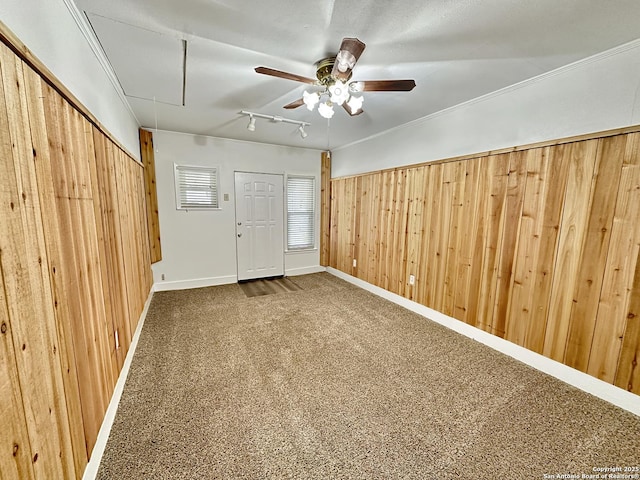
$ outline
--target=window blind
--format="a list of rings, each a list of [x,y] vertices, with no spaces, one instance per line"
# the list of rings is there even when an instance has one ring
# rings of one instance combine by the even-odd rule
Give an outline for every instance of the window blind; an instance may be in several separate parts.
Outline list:
[[[287,179],[287,249],[294,250],[311,249],[315,247],[315,179],[311,177],[288,176]]]
[[[219,208],[218,197],[218,172],[216,167],[199,167],[193,166],[175,165],[176,193],[176,197],[177,209],[214,209]]]

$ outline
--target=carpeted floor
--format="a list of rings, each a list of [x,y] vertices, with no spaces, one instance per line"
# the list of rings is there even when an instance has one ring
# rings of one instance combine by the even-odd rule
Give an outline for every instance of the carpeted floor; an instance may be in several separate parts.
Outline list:
[[[542,479],[595,474],[594,467],[640,467],[640,418],[569,386],[326,273],[294,277],[301,290],[247,298],[238,284],[154,294],[97,478],[102,479],[379,479]]]

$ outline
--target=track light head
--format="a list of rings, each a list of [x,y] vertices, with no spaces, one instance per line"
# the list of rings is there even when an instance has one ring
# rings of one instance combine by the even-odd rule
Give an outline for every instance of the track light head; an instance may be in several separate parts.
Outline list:
[[[247,124],[247,129],[252,132],[255,131],[255,126],[256,120],[254,116],[250,114],[250,118],[248,126]]]
[[[301,124],[298,128],[298,132],[299,131],[301,136],[303,139],[307,137],[309,135],[305,132],[304,127],[304,125]]]

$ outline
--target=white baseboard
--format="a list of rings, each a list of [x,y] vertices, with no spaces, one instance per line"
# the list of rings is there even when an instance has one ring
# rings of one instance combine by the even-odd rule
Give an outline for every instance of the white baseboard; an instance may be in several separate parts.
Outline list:
[[[163,281],[154,283],[154,291],[163,291],[178,290],[213,286],[236,283],[237,279],[237,275],[228,275],[230,276],[212,277],[175,281]]]
[[[154,291],[152,288],[146,301],[135,331],[116,384],[108,407],[96,440],[92,453],[83,475],[83,480],[94,480],[97,474],[116,414],[119,402],[122,395],[125,383],[138,342]]]
[[[355,285],[423,316],[461,334],[479,342],[560,380],[628,411],[640,417],[640,396],[632,393],[565,365],[460,321],[413,301],[330,267],[326,267],[326,271]]]
[[[296,268],[286,270],[286,276],[294,276],[310,274],[322,272],[326,272],[326,267],[320,266],[314,266],[310,267]]]

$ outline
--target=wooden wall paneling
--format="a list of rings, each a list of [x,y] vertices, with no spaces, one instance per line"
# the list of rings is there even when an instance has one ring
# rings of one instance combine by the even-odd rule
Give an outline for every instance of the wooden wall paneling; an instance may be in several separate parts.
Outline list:
[[[627,136],[618,136],[601,139],[598,145],[592,191],[592,200],[586,230],[586,236],[582,256],[576,278],[576,283],[567,331],[566,345],[563,359],[558,351],[554,357],[550,349],[544,353],[562,361],[572,367],[583,371],[587,369],[606,264],[613,221]],[[547,345],[553,346],[553,332],[549,332]]]
[[[625,149],[619,190],[611,233],[609,249],[598,309],[587,373],[610,383],[614,382],[624,337],[633,286],[635,269],[640,246],[640,133],[628,134]]]
[[[67,302],[58,300],[61,286],[57,280],[60,262],[57,248],[64,240],[58,227],[57,215],[51,213],[57,210],[53,183],[51,149],[60,148],[58,140],[59,134],[50,135],[50,131],[57,129],[57,123],[50,124],[46,117],[44,103],[60,98],[54,90],[42,81],[39,75],[29,69],[25,69],[25,74],[32,145],[40,203],[47,206],[42,217],[45,236],[55,314],[62,375],[64,386],[64,399],[67,407],[74,465],[77,476],[81,476],[87,463],[87,459],[83,418],[76,366],[75,351],[71,327],[67,321],[69,317]]]
[[[527,150],[527,173],[518,241],[514,266],[513,288],[511,293],[507,315],[507,331],[505,339],[541,354],[543,348],[557,240],[568,170],[568,162],[555,161],[550,156],[550,147]]]
[[[14,350],[12,329],[4,291],[3,273],[0,265],[0,416],[3,420],[0,430],[0,478],[7,479],[34,479],[34,474],[30,452],[29,439],[23,401],[18,374],[18,367],[16,363],[17,352]],[[0,147],[4,153],[4,148]]]
[[[378,226],[377,233],[377,244],[378,248],[375,267],[374,285],[388,290],[389,286],[390,270],[387,269],[387,265],[390,265],[388,257],[391,255],[391,247],[389,244],[389,226],[392,221],[393,189],[394,181],[393,183],[394,171],[386,171],[378,174],[377,179],[380,186],[378,197],[376,222]]]
[[[432,260],[435,264],[436,268],[434,279],[435,287],[435,292],[433,308],[438,310],[444,312],[445,308],[445,297],[448,287],[448,274],[447,270],[449,249],[450,227],[454,200],[453,200],[459,166],[458,162],[443,164],[442,182],[440,193],[440,197],[434,205],[435,208],[439,210],[439,220],[434,227],[439,230],[438,237],[437,250]]]
[[[365,223],[364,227],[366,228],[366,219],[362,219],[361,213],[363,189],[363,178],[367,177],[359,176],[354,178],[355,189],[353,215],[353,227],[352,236],[353,244],[352,248],[353,254],[353,258],[356,259],[356,265],[352,267],[350,274],[361,279],[360,270],[366,271],[366,265],[363,269],[363,264],[366,264],[366,251],[363,251],[362,258],[359,258],[361,247],[360,249],[361,239],[361,223]]]
[[[76,130],[71,106],[52,90],[50,95],[45,100],[45,115],[48,128],[51,164],[51,179],[54,197],[47,223],[47,234],[51,255],[52,273],[57,304],[56,317],[63,332],[71,338],[65,338],[68,349],[72,349],[79,387],[87,458],[93,448],[110,395],[108,391],[109,382],[104,376],[99,337],[103,336],[96,326],[102,322],[98,317],[104,314],[104,307],[99,305],[97,299],[102,291],[98,259],[93,204],[91,196],[88,160],[80,158],[80,152],[74,152]],[[39,178],[40,184],[46,182],[47,178]]]
[[[407,187],[407,169],[399,169],[395,178],[394,213],[394,220],[392,228],[393,248],[394,255],[391,260],[390,271],[390,287],[392,292],[400,295],[404,294],[406,268],[406,243],[407,221],[407,210],[409,190]]]
[[[505,219],[506,196],[508,190],[510,162],[509,153],[487,157],[486,162],[485,195],[489,196],[483,206],[478,212],[478,224],[483,226],[477,230],[476,243],[482,243],[482,259],[480,271],[475,273],[472,281],[479,281],[476,311],[475,326],[490,333],[493,324],[494,308],[497,296],[498,277],[500,262],[499,253],[501,249]],[[474,320],[471,316],[470,322]],[[478,236],[483,232],[482,237]]]
[[[71,235],[65,248],[68,249],[67,258],[74,258],[75,270],[65,269],[75,287],[74,294],[79,316],[74,319],[78,334],[83,336],[86,350],[82,352],[84,358],[77,356],[75,361],[86,362],[87,373],[91,379],[91,388],[83,399],[83,411],[88,413],[90,420],[85,426],[91,425],[91,430],[86,439],[88,457],[91,454],[115,384],[109,361],[108,334],[100,262],[90,163],[96,158],[93,146],[86,145],[86,140],[93,137],[84,133],[92,129],[82,115],[69,104],[65,102],[62,112],[65,128],[66,144],[72,154],[67,156],[69,171],[73,172],[71,180],[67,179],[67,184],[71,183],[71,196],[67,198],[57,198],[59,202],[68,203],[68,218],[60,218],[72,226]]]
[[[360,277],[370,283],[375,284],[378,258],[379,242],[380,243],[378,235],[379,227],[377,222],[378,218],[377,214],[380,200],[380,179],[379,174],[373,174],[362,177],[363,183],[363,189],[360,198],[361,219],[360,230],[361,247],[359,251],[358,258],[364,261],[359,269]]]
[[[569,322],[576,288],[576,278],[583,256],[583,250],[587,233],[588,214],[592,204],[595,166],[599,140],[561,145],[553,148],[554,160],[568,162],[568,174],[555,263],[554,267],[550,305],[543,352],[547,356],[559,361],[564,361]]]
[[[146,209],[146,217],[148,236],[150,247],[150,262],[153,263],[160,261],[162,257],[160,238],[160,231],[158,207],[155,166],[153,136],[152,132],[143,129],[139,129],[139,134],[142,164],[144,165],[144,189],[146,201],[145,205]]]
[[[449,224],[443,224],[442,228],[449,231],[446,249],[447,250],[444,274],[444,288],[443,295],[442,312],[452,317],[455,317],[455,306],[456,294],[458,287],[458,279],[460,258],[462,254],[460,247],[463,241],[464,222],[474,221],[472,218],[463,218],[464,209],[467,166],[472,162],[458,161],[450,164],[453,169],[453,176],[448,183],[451,190]]]
[[[331,209],[330,187],[331,173],[331,159],[330,152],[325,151],[321,153],[321,177],[320,181],[321,185],[320,202],[320,265],[325,267],[330,265],[330,256],[329,252],[331,241],[330,219]]]
[[[36,479],[67,478],[75,476],[67,408],[64,400],[64,391],[47,257],[31,140],[23,64],[6,46],[0,44],[0,72],[2,92],[0,103],[0,117],[7,120],[2,129],[3,160],[0,164],[0,177],[3,181],[0,191],[0,263],[4,294],[12,338],[29,443],[18,447],[30,450],[29,454]],[[25,465],[23,471],[29,471]]]
[[[104,135],[94,127],[93,131],[95,150],[95,184],[97,188],[94,198],[101,212],[97,217],[102,225],[103,243],[101,250],[102,280],[106,290],[113,293],[105,297],[105,309],[107,315],[111,320],[108,332],[111,363],[114,370],[119,374],[124,362],[125,355],[131,340],[128,321],[123,321],[127,318],[126,290],[123,275],[124,264],[123,264],[120,239],[119,210],[116,196],[115,173],[112,152],[112,145]],[[121,348],[116,348],[115,336],[117,331],[118,337]]]
[[[482,264],[482,254],[476,250],[474,242],[478,228],[478,221],[479,197],[487,195],[479,190],[480,173],[484,170],[484,158],[477,158],[464,163],[466,168],[464,186],[463,203],[459,220],[459,232],[457,245],[458,257],[456,279],[456,288],[454,292],[454,298],[453,317],[468,323],[474,323],[468,317],[471,303],[470,298],[473,294],[473,303],[477,302],[476,293],[470,291],[472,268],[475,263]]]
[[[627,323],[622,344],[621,354],[616,373],[614,384],[633,393],[640,394],[640,368],[638,360],[640,357],[640,256],[636,261],[636,266],[627,315]]]
[[[496,281],[496,293],[494,309],[490,332],[504,339],[506,332],[507,312],[509,300],[513,285],[513,268],[521,218],[526,174],[526,152],[514,152],[509,155],[509,174],[502,227],[500,246],[498,253],[499,263]]]
[[[119,221],[122,234],[121,238],[124,263],[124,272],[127,294],[127,301],[128,309],[127,316],[129,331],[134,333],[137,320],[135,319],[137,308],[137,284],[139,280],[136,276],[136,249],[133,234],[134,231],[132,223],[131,213],[133,209],[132,202],[132,197],[130,194],[130,178],[127,166],[127,160],[118,149],[114,149],[114,155],[116,170],[117,195],[119,206],[119,212],[120,216]]]
[[[27,423],[24,407],[25,403],[21,391],[17,360],[20,353],[14,349],[14,334],[8,308],[8,300],[5,294],[4,275],[0,256],[0,416],[2,423],[0,430],[0,478],[32,479],[35,475],[32,462]],[[9,173],[13,174],[13,164],[12,141],[9,129],[4,127],[9,125],[4,94],[0,94],[0,131],[0,158],[4,159],[0,165],[0,176],[4,181],[0,186],[0,215],[4,217],[6,209],[10,208],[11,202],[16,202],[18,196],[15,175],[9,177]],[[9,232],[5,230],[4,222],[0,219],[0,250],[7,247],[8,242],[18,240],[9,238]],[[4,55],[0,55],[0,69],[11,68],[10,63],[5,63]],[[0,73],[0,92],[4,92],[3,77]]]
[[[338,191],[343,184],[344,180],[332,180],[330,183],[330,213],[329,224],[330,234],[329,257],[329,266],[338,269],[338,242],[339,232],[337,219],[338,203],[344,200]]]
[[[437,164],[431,166],[429,170],[429,179],[427,199],[425,208],[428,212],[427,215],[431,220],[427,226],[429,242],[425,247],[426,254],[423,258],[426,270],[423,276],[424,291],[423,298],[424,304],[431,308],[436,309],[436,304],[437,290],[440,280],[438,277],[438,259],[440,258],[439,245],[441,232],[442,206],[442,190],[443,184],[444,164]]]
[[[420,276],[421,256],[422,251],[421,246],[423,241],[425,225],[423,219],[425,200],[425,176],[426,168],[423,166],[408,169],[408,178],[407,182],[408,192],[407,218],[406,253],[406,269],[404,281],[405,290],[404,296],[412,300],[416,300],[420,289],[421,280]],[[410,275],[414,275],[414,285],[410,285],[409,280]]]
[[[481,285],[481,276],[485,258],[485,251],[486,236],[488,232],[488,206],[491,199],[489,157],[480,157],[474,160],[477,171],[475,185],[475,193],[473,200],[475,207],[473,228],[467,234],[471,243],[469,252],[470,258],[470,266],[468,270],[467,292],[464,304],[463,321],[471,325],[476,326],[479,320],[478,315],[479,297]],[[461,304],[460,300],[456,301]]]
[[[432,282],[429,276],[430,270],[429,248],[432,242],[430,232],[432,224],[432,184],[433,170],[432,165],[425,165],[422,177],[422,204],[421,221],[421,240],[419,246],[419,262],[416,273],[416,283],[414,291],[413,300],[422,304],[426,304],[426,298],[429,287]]]
[[[145,198],[144,169],[140,164],[127,157],[131,176],[132,188],[131,193],[134,197],[133,204],[135,208],[133,217],[137,254],[138,292],[136,315],[135,320],[136,328],[152,285],[152,281],[150,265],[150,244],[145,221],[146,213],[145,203],[139,200]],[[121,153],[126,157],[125,151]]]

